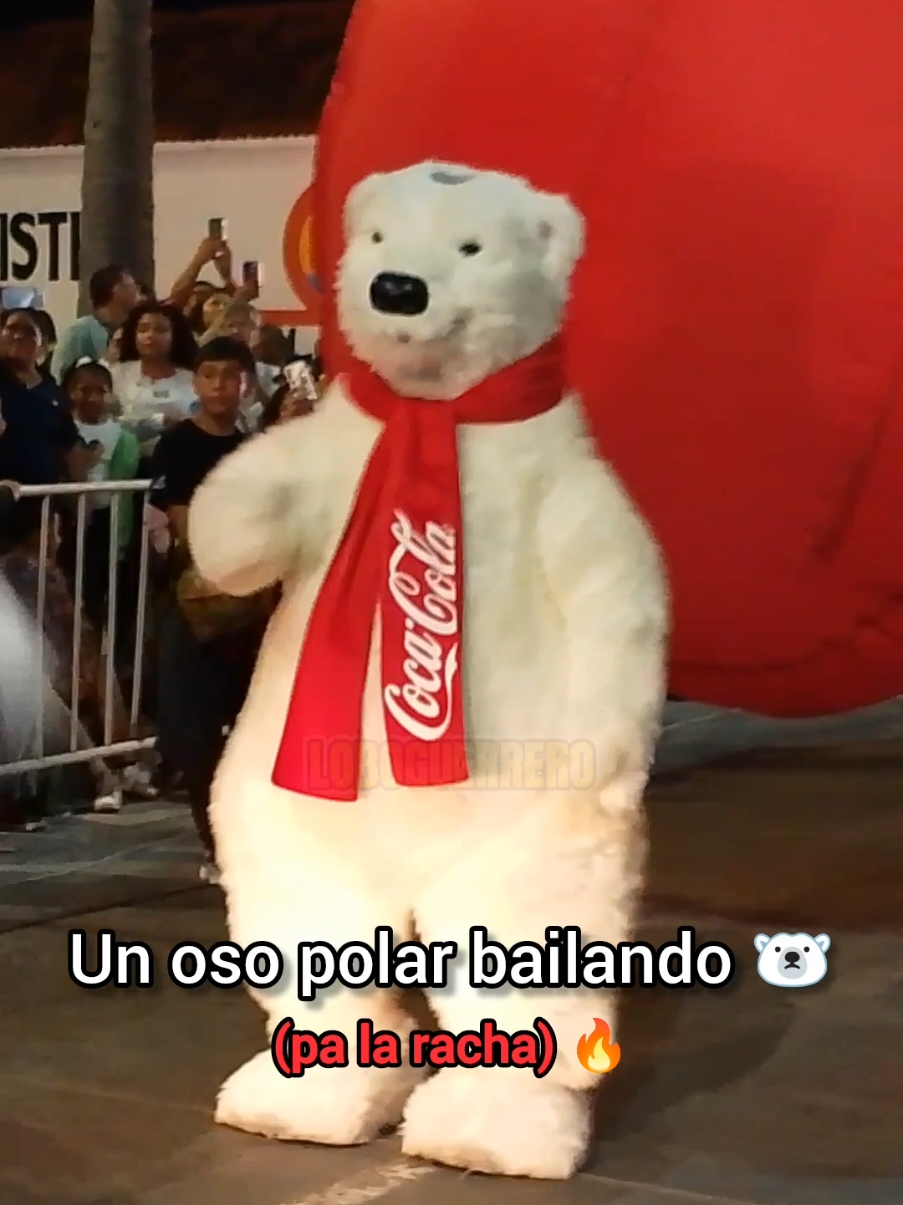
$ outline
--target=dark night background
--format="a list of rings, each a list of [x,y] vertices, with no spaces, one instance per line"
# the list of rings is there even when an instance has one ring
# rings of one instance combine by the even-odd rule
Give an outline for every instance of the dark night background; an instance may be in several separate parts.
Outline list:
[[[314,133],[328,92],[353,0],[155,0],[153,7],[154,101],[157,141],[195,141]],[[0,147],[28,147],[78,144],[82,141],[88,73],[93,0],[0,0]]]
[[[23,4],[14,4],[6,0],[0,6],[0,28],[12,29],[36,24],[45,21],[89,16],[93,7],[92,0],[28,0]],[[253,0],[154,0],[154,8],[163,11],[191,12],[233,7],[264,7]],[[264,0],[265,5],[280,4],[287,6],[303,4],[305,0]]]

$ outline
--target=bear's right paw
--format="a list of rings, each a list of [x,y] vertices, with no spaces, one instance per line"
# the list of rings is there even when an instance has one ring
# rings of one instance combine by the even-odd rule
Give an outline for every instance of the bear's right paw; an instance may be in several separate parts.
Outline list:
[[[591,1135],[590,1095],[504,1069],[490,1068],[445,1068],[415,1091],[405,1110],[402,1149],[404,1154],[484,1174],[565,1180],[577,1173],[586,1155]]]
[[[340,1146],[362,1144],[373,1140],[383,1128],[399,1122],[405,1101],[417,1081],[410,1068],[388,1069],[362,1069],[352,1065],[345,1068],[309,1068],[302,1077],[290,1079],[281,1075],[274,1065],[270,1054],[267,1050],[255,1056],[227,1079],[219,1091],[214,1118],[217,1123],[272,1138]]]

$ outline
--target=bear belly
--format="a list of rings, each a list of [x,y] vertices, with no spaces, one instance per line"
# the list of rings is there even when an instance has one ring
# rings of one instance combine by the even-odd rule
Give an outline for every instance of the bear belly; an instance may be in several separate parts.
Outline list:
[[[259,844],[261,861],[273,875],[272,834],[278,830],[280,847],[306,859],[312,855],[312,840],[348,850],[350,863],[359,849],[361,872],[379,877],[398,873],[399,845],[404,833],[433,831],[433,839],[421,840],[418,849],[425,867],[445,848],[451,832],[464,833],[484,810],[468,785],[436,788],[401,788],[395,783],[389,763],[381,691],[379,622],[375,622],[363,709],[363,782],[359,800],[349,803],[308,798],[273,786],[272,777],[308,619],[323,573],[287,597],[269,626],[245,706],[218,771],[213,793],[213,824],[226,872],[230,846],[244,862]],[[560,720],[566,695],[566,665],[561,655],[562,623],[546,593],[529,532],[511,533],[503,527],[496,542],[481,541],[468,555],[465,571],[464,659],[465,732],[477,747],[476,763],[470,766],[481,788],[488,784],[496,811],[503,788],[528,789],[539,746],[563,743]]]

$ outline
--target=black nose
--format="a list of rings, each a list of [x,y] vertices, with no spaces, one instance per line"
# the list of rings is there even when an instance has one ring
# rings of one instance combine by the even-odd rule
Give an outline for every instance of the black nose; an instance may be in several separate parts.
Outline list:
[[[792,965],[796,965],[799,961],[799,954],[794,951],[789,951],[785,956],[787,964]]]
[[[381,273],[372,280],[370,291],[370,298],[373,308],[382,313],[412,316],[424,313],[428,307],[429,297],[427,286],[422,279],[404,274],[388,273]]]

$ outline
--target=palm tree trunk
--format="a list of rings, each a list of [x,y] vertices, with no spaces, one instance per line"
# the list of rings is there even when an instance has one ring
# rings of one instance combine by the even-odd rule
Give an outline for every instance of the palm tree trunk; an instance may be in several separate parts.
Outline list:
[[[89,312],[88,281],[95,270],[112,263],[121,264],[143,282],[154,286],[154,233],[153,166],[154,133],[151,31],[152,0],[94,0],[93,26],[85,123],[80,252],[79,313]]]

